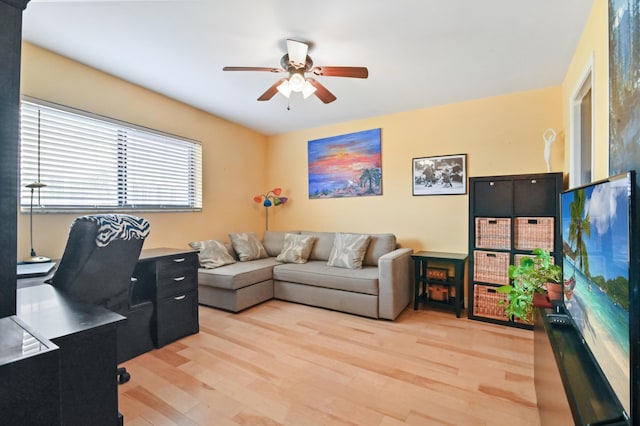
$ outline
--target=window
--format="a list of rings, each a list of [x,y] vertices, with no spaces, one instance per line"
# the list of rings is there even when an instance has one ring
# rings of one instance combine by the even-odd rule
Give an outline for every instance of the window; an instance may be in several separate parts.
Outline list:
[[[202,206],[201,146],[198,142],[139,127],[126,123],[34,99],[24,98],[21,105],[21,208],[29,209],[31,192],[25,185],[37,181],[47,185],[34,193],[34,211],[121,210],[199,210]]]

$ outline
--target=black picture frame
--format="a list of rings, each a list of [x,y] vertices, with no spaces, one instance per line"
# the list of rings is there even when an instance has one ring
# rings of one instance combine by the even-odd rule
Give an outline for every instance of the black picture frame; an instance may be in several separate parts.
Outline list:
[[[440,156],[420,157],[412,159],[412,187],[414,196],[431,195],[455,195],[466,194],[467,190],[467,154],[455,154]]]

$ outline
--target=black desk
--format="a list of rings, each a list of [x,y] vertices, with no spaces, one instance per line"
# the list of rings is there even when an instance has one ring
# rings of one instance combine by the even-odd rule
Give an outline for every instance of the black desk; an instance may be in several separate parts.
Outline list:
[[[464,307],[464,269],[468,254],[440,252],[421,251],[412,254],[411,256],[414,261],[415,275],[414,310],[418,308],[419,302],[428,305],[455,308],[457,318],[461,316],[461,311]],[[454,276],[445,280],[432,278],[427,278],[427,273],[429,262],[435,262],[439,264],[453,264],[454,268]],[[447,296],[447,299],[442,301],[434,301],[429,298],[428,289],[428,284],[441,285],[450,288],[452,285],[455,289],[455,297],[451,297]]]
[[[51,285],[43,284],[17,290],[17,315],[21,320],[60,348],[61,420],[62,425],[118,425],[118,407],[116,345],[117,326],[127,318],[101,307],[76,302],[66,297]]]
[[[59,350],[57,346],[41,336],[27,325],[14,316],[0,318],[0,423],[10,425],[53,425],[60,424],[60,403]]]

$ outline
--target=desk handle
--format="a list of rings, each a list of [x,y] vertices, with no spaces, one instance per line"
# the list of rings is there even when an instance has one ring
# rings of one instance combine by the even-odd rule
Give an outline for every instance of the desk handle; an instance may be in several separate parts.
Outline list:
[[[181,295],[183,296],[179,296],[172,298],[177,301],[182,300],[187,297],[185,296],[187,295]]]
[[[185,258],[174,258],[176,259],[171,259],[176,263],[180,263],[185,261]]]
[[[178,282],[183,281],[185,278],[185,276],[180,276],[182,277],[176,277],[172,279],[176,282]]]

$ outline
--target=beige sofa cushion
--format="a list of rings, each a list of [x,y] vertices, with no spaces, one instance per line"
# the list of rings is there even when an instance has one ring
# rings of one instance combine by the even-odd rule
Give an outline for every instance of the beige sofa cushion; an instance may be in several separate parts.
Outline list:
[[[244,233],[233,233],[229,234],[234,251],[236,252],[240,261],[242,262],[269,257],[263,245],[253,232],[246,232]]]
[[[287,233],[284,238],[284,246],[280,254],[276,258],[277,261],[289,263],[306,263],[308,259],[315,241],[315,237],[308,235],[303,235]]]
[[[235,290],[264,281],[272,279],[273,275],[273,267],[279,263],[273,258],[265,258],[246,262],[239,262],[213,269],[206,269],[200,268],[198,271],[198,284],[231,290]]]
[[[334,243],[327,263],[329,266],[353,269],[361,269],[363,264],[363,260],[368,246],[371,239],[369,235],[340,233],[335,234]]]
[[[266,230],[263,235],[263,239],[262,241],[263,245],[266,250],[268,255],[272,257],[276,257],[281,253],[284,246],[284,239],[286,234],[289,233],[297,234],[300,232],[292,231],[272,231]]]
[[[377,266],[378,260],[381,256],[394,250],[397,248],[396,236],[391,233],[382,233],[380,234],[366,234],[371,236],[371,240],[368,247],[363,261],[363,265],[368,266]],[[301,231],[300,233],[306,235],[314,235],[317,239],[309,258],[311,260],[328,260],[333,244],[335,232],[325,232]]]
[[[384,255],[391,252],[397,248],[396,236],[391,233],[385,233],[383,234],[368,234],[371,238],[363,262],[364,265],[373,266],[377,266],[379,258]]]
[[[305,264],[297,264],[289,263],[277,265],[273,271],[274,280],[308,285],[374,295],[378,295],[378,268],[374,267],[364,267],[361,269],[354,269],[338,268],[327,265],[325,261],[319,260],[317,261],[310,261]]]
[[[230,254],[224,244],[216,240],[207,240],[203,241],[189,242],[190,247],[198,251],[199,262],[201,267],[210,269],[215,268],[229,264],[235,263],[236,261]]]
[[[322,232],[306,231],[302,231],[301,234],[304,235],[310,235],[316,238],[313,248],[309,257],[310,260],[320,260],[327,261],[329,257],[333,244],[335,236],[335,232]]]

